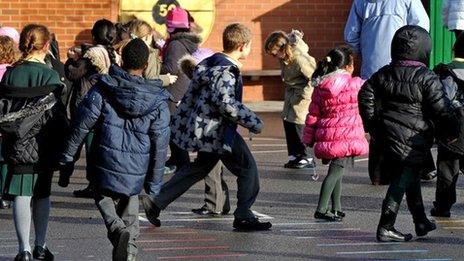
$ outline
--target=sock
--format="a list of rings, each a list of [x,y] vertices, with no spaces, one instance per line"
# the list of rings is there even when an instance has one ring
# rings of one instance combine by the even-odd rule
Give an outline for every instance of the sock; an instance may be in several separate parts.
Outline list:
[[[32,206],[33,204],[33,217],[35,233],[35,246],[45,247],[47,229],[48,225],[50,210],[51,206],[49,197],[45,198],[33,199]]]
[[[13,217],[19,245],[19,253],[24,252],[22,251],[27,251],[31,252],[31,249],[29,241],[30,234],[31,214],[31,196],[16,196],[14,200],[13,209]]]

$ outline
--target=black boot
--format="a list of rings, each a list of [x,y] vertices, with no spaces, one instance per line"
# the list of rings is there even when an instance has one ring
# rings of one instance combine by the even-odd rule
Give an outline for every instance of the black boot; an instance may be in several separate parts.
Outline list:
[[[411,196],[411,194],[407,195],[407,199],[408,207],[413,217],[413,220],[415,225],[415,229],[417,236],[423,236],[427,235],[427,233],[436,229],[436,225],[428,219],[425,213],[425,209],[423,203],[422,196],[421,198],[420,194],[416,196]],[[413,195],[415,195],[414,192]]]
[[[380,221],[377,230],[376,237],[378,241],[383,242],[404,242],[409,241],[413,238],[411,234],[404,234],[398,231],[394,228],[394,224],[396,220],[397,214],[399,210],[400,205],[395,202],[387,202],[384,200],[382,207],[382,211]]]

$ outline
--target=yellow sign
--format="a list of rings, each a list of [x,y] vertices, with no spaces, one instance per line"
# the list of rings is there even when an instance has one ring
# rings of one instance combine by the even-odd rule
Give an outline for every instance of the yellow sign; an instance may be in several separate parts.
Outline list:
[[[188,10],[195,20],[195,22],[203,28],[201,35],[204,42],[211,32],[214,23],[215,13],[215,0],[122,0],[120,7],[120,21],[124,23],[134,18],[140,19],[145,21],[152,25],[158,32],[166,36],[167,34],[165,23],[165,19],[168,11],[178,6]]]

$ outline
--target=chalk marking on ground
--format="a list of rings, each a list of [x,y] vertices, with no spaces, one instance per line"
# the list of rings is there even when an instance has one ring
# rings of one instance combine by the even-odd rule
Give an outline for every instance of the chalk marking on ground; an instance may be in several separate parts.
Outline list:
[[[317,246],[322,247],[329,247],[348,246],[365,246],[363,245],[369,246],[373,246],[380,245],[378,246],[385,245],[392,245],[403,244],[400,242],[384,242],[380,243],[374,242],[362,242],[360,243],[341,243],[323,244],[317,244]]]
[[[367,251],[361,251],[343,252],[336,252],[337,255],[350,255],[369,254],[380,254],[399,253],[426,253],[430,251],[428,250],[414,250],[410,249],[412,250],[385,250]]]
[[[285,229],[280,231],[285,232],[303,232],[308,231],[306,232],[317,231],[357,231],[361,229],[357,228],[346,228],[330,229],[322,228],[320,229]]]
[[[158,257],[157,259],[163,260],[168,259],[203,259],[207,258],[209,259],[213,258],[230,257],[242,257],[248,255],[246,254],[238,254],[233,253],[229,254],[221,254],[203,255],[194,255],[176,256]]]
[[[211,250],[224,249],[228,249],[231,247],[229,246],[185,246],[181,247],[169,247],[151,248],[143,248],[143,251],[166,251],[185,250]]]

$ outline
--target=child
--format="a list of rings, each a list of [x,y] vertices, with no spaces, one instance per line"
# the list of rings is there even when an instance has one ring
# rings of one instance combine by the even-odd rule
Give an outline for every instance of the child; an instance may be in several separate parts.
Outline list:
[[[17,49],[17,43],[10,37],[6,35],[2,35],[6,31],[4,30],[0,32],[0,80],[2,79],[5,72],[7,68],[17,61],[19,52]],[[5,182],[7,171],[7,164],[4,164],[4,159],[0,156],[0,209],[6,209],[10,207],[10,202],[2,198],[3,189],[4,189]],[[0,136],[0,143],[1,141],[1,134]]]
[[[168,74],[160,75],[161,66],[162,62],[159,49],[155,47],[155,41],[154,36],[156,31],[146,22],[142,20],[134,19],[127,26],[129,31],[132,35],[137,37],[141,39],[146,43],[149,48],[150,52],[147,69],[144,72],[144,77],[147,79],[159,79],[163,81],[163,86],[168,86],[176,82],[178,76]]]
[[[201,180],[212,170],[219,160],[237,177],[238,193],[237,209],[234,213],[235,219],[233,225],[236,229],[249,231],[270,229],[271,223],[258,221],[250,209],[258,194],[259,188],[259,179],[257,167],[254,159],[244,140],[237,132],[237,125],[241,125],[254,133],[260,133],[262,128],[262,121],[251,111],[241,103],[243,85],[240,70],[241,64],[239,60],[245,59],[249,54],[251,49],[251,31],[242,24],[231,24],[224,29],[223,38],[224,52],[215,54],[204,60],[196,67],[191,84],[186,94],[182,100],[172,125],[173,130],[173,141],[182,149],[199,152],[197,160],[178,171],[161,189],[160,194],[154,198],[144,198],[142,202],[149,221],[156,226],[160,226],[159,216],[160,212],[197,182]]]
[[[66,77],[73,82],[73,86],[70,99],[70,109],[71,119],[77,117],[75,110],[93,84],[92,80],[94,75],[99,74],[107,74],[111,64],[119,64],[120,58],[114,50],[113,45],[115,42],[117,34],[115,25],[110,20],[102,19],[94,23],[91,33],[95,45],[82,45],[78,47],[71,48],[68,52],[68,59],[65,66]],[[91,179],[93,175],[86,168],[86,177],[89,182],[87,187],[81,190],[73,191],[74,197],[93,198],[93,185]],[[91,157],[88,152],[92,143],[93,134],[91,131],[85,142],[87,167]]]
[[[277,31],[269,35],[265,43],[265,49],[266,53],[275,57],[279,60],[282,72],[281,73],[283,81],[286,87],[285,94],[284,107],[282,113],[283,122],[287,144],[289,160],[283,167],[288,168],[299,169],[303,168],[314,167],[314,163],[313,159],[301,141],[301,136],[303,131],[307,109],[309,106],[313,89],[310,84],[310,80],[315,69],[316,65],[316,60],[307,53],[309,48],[303,40],[301,32],[295,31],[288,35],[282,31]]]
[[[434,132],[432,121],[438,126],[443,124],[437,124],[437,120],[448,120],[450,116],[450,104],[443,91],[439,79],[427,66],[432,44],[430,36],[426,30],[418,26],[409,26],[401,27],[395,34],[391,46],[392,62],[375,73],[363,86],[359,94],[359,106],[365,130],[381,144],[381,151],[384,156],[384,167],[388,166],[391,182],[383,202],[381,215],[377,231],[377,240],[382,242],[389,241],[409,241],[413,238],[411,234],[404,234],[396,230],[394,226],[402,199],[405,193],[408,206],[414,221],[416,234],[423,237],[429,232],[436,229],[436,225],[426,217],[421,193],[420,172],[424,163],[427,159],[434,140]]]
[[[454,58],[452,62],[448,64],[440,64],[433,70],[438,74],[445,89],[445,93],[452,102],[452,107],[457,111],[460,118],[459,127],[461,131],[457,142],[452,144],[443,143],[439,143],[437,160],[438,174],[434,206],[431,210],[431,215],[438,217],[451,217],[450,209],[456,201],[456,185],[460,170],[464,167],[461,163],[464,156],[464,123],[462,120],[464,115],[463,111],[464,101],[464,35],[461,34],[454,45]]]
[[[13,210],[13,217],[19,242],[19,253],[14,260],[31,260],[31,248],[29,242],[31,218],[33,220],[35,229],[35,245],[32,255],[35,259],[44,260],[53,260],[54,256],[45,244],[50,208],[50,196],[52,176],[58,162],[58,155],[63,148],[65,138],[63,134],[67,126],[64,106],[61,102],[61,92],[63,88],[58,73],[47,66],[44,60],[48,52],[50,37],[50,33],[44,25],[30,24],[23,29],[20,35],[19,49],[22,53],[21,60],[7,70],[2,80],[0,108],[1,114],[0,125],[4,140],[2,144],[5,160],[8,165],[8,170],[5,187],[5,194],[14,199]]]
[[[164,168],[164,161],[160,160],[165,158],[167,153],[167,143],[169,139],[169,114],[167,102],[170,96],[159,80],[147,80],[142,77],[143,72],[147,66],[149,51],[145,43],[139,39],[134,39],[126,45],[122,53],[123,70],[115,65],[110,66],[109,75],[101,75],[79,106],[72,128],[70,137],[61,165],[68,165],[72,163],[81,143],[92,128],[96,132],[91,152],[93,156],[89,169],[94,176],[95,188],[95,202],[103,218],[108,231],[108,237],[114,247],[113,254],[113,260],[135,260],[137,249],[135,242],[139,234],[138,212],[139,206],[138,195],[143,187],[146,176],[151,176],[159,170]],[[164,140],[158,140],[157,136],[163,136]],[[126,163],[130,158],[130,164]]]
[[[352,50],[348,47],[342,46],[334,49],[319,63],[312,77],[315,88],[310,105],[302,140],[304,144],[314,148],[315,156],[326,162],[330,162],[328,173],[322,184],[317,210],[313,216],[317,219],[322,219],[330,221],[341,221],[345,214],[341,210],[341,183],[344,170],[353,157],[363,155],[368,152],[368,144],[365,137],[361,118],[358,111],[357,96],[362,84],[363,80],[357,77],[352,77],[354,67]],[[332,204],[331,214],[328,213],[328,205],[331,198]]]

